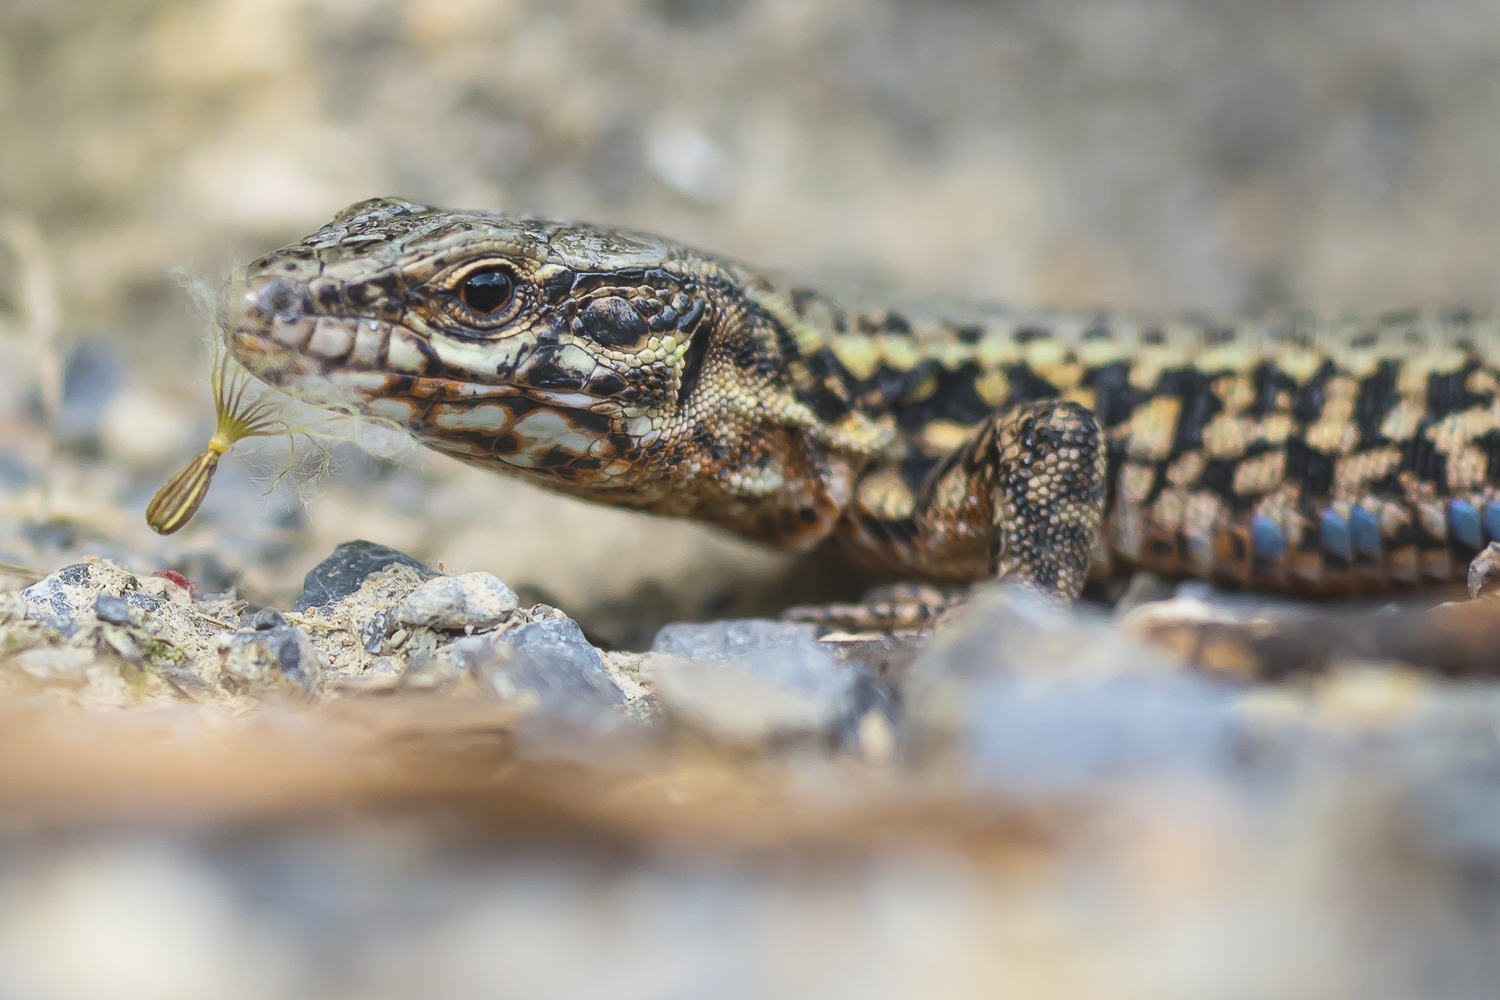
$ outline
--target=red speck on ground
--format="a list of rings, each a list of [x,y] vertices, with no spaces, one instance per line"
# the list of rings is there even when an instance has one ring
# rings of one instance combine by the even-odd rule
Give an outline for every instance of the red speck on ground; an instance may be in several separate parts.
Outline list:
[[[195,594],[197,587],[195,583],[176,571],[168,570],[158,570],[152,573],[153,576],[160,577],[188,590],[190,598]]]

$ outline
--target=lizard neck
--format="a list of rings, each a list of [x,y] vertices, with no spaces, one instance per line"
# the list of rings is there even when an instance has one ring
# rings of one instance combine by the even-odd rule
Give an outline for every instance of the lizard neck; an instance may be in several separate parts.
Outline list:
[[[507,467],[507,471],[549,489],[599,503],[708,522],[745,538],[796,550],[807,550],[831,534],[852,500],[858,478],[872,462],[887,456],[898,440],[893,420],[883,407],[867,405],[857,395],[858,386],[834,356],[829,346],[839,332],[831,326],[820,327],[797,315],[787,294],[775,292],[766,280],[742,268],[707,256],[679,263],[679,275],[702,305],[702,316],[694,328],[679,378],[652,405],[624,411],[613,419],[619,449],[609,474],[559,478],[554,470]],[[457,457],[491,469],[494,463],[458,453]],[[428,442],[443,449],[443,439]]]

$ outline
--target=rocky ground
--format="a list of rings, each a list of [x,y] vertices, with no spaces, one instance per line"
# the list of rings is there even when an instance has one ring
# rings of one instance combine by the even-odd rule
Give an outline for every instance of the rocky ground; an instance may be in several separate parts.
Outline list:
[[[1007,589],[987,590],[938,637],[824,637],[774,620],[784,606],[856,597],[862,583],[686,525],[586,507],[361,432],[287,455],[285,441],[236,448],[191,527],[163,540],[144,526],[146,500],[211,432],[203,305],[227,267],[310,231],[345,203],[379,193],[562,215],[651,228],[844,289],[1147,307],[1379,309],[1425,302],[1492,304],[1500,249],[1497,8],[1484,0],[1275,2],[868,0],[191,0],[0,2],[0,997],[72,998],[602,996],[1489,997],[1500,980],[1500,718],[1493,605],[1309,607],[1139,576],[1108,605],[1061,609]]]
[[[1015,588],[982,589],[956,621],[931,636],[846,636],[761,618],[667,625],[643,653],[598,649],[562,610],[524,602],[492,573],[442,574],[393,548],[352,540],[313,568],[290,606],[254,608],[234,593],[209,593],[181,574],[92,556],[0,597],[0,808],[6,818],[0,879],[0,983],[21,996],[199,996],[233,980],[240,995],[430,995],[797,995],[991,994],[998,988],[1055,996],[1484,996],[1494,979],[1500,688],[1321,647],[1317,671],[1275,684],[1189,667],[1168,648],[1138,638],[1182,618],[1361,633],[1378,620],[1445,612],[1389,609],[1370,618],[1250,598],[1140,577],[1129,609],[1065,608]],[[1489,598],[1456,610],[1500,620]]]

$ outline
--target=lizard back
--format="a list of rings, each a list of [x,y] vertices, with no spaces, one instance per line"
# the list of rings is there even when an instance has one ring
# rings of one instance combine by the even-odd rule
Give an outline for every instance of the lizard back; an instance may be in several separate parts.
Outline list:
[[[805,289],[787,297],[829,333],[823,346],[871,406],[892,413],[906,448],[901,460],[864,478],[855,508],[871,536],[893,533],[875,525],[904,519],[986,417],[1032,400],[1061,397],[1095,412],[1108,442],[1107,558],[1096,559],[1096,572],[1116,562],[1247,585],[1326,593],[1460,579],[1472,557],[1500,532],[1500,403],[1497,399],[1500,319],[1471,311],[1407,310],[1371,317],[1324,318],[1300,311],[1256,317],[1170,316],[1102,310],[1033,310],[976,306],[955,310],[933,305],[845,314]]]

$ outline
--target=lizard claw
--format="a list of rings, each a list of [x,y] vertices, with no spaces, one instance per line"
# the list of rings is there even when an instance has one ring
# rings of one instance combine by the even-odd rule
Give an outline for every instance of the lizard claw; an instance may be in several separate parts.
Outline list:
[[[1470,597],[1476,599],[1487,591],[1492,592],[1500,588],[1500,542],[1491,541],[1469,564],[1467,580]]]

